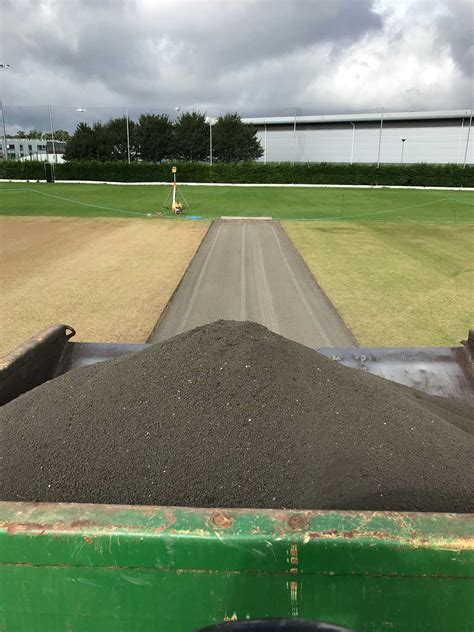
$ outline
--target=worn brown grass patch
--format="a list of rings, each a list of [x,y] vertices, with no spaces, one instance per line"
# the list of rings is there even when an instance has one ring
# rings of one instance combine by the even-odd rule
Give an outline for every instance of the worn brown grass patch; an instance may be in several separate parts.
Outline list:
[[[58,218],[27,218],[0,218],[0,259],[2,306],[0,316],[0,354],[10,350],[41,329],[53,323],[71,324],[77,331],[76,340],[119,342],[144,342],[148,336],[191,260],[208,227],[207,222],[188,222],[172,220],[142,220]]]

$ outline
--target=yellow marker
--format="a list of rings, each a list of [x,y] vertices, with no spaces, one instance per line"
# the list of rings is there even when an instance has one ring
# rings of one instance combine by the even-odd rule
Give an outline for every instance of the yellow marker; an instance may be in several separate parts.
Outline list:
[[[177,168],[176,166],[172,166],[171,172],[174,174],[177,172]]]

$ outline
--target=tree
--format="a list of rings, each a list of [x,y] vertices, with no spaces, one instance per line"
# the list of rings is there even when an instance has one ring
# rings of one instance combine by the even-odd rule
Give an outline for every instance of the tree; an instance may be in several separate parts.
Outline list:
[[[248,161],[256,159],[263,155],[263,150],[256,136],[257,132],[255,127],[244,123],[236,112],[235,114],[227,114],[219,117],[213,128],[213,155],[216,160],[224,162],[241,161]]]
[[[40,131],[35,129],[31,129],[27,134],[27,138],[31,139],[35,139],[39,140],[42,139],[43,135],[44,134]]]
[[[174,127],[174,157],[183,160],[196,160],[200,161],[208,159],[209,153],[209,129],[203,114],[195,112],[181,114]]]
[[[60,130],[55,130],[54,133],[54,139],[58,141],[68,141],[70,137],[70,133],[65,130]],[[51,132],[47,132],[42,135],[43,138],[47,140],[52,140],[52,136]]]
[[[103,126],[102,135],[102,141],[101,145],[104,156],[104,160],[128,160],[127,137],[127,120],[125,116],[120,118],[111,119]],[[136,152],[135,147],[136,125],[133,120],[129,120],[129,139],[131,158],[134,158]]]
[[[22,139],[28,138],[27,137],[25,133],[24,130],[18,130],[16,135],[15,138]]]
[[[64,158],[66,160],[90,160],[99,159],[99,143],[100,131],[99,127],[102,128],[102,124],[98,123],[91,127],[86,123],[79,123],[74,133],[68,141],[66,147]]]
[[[68,160],[127,160],[128,156],[127,147],[127,135],[126,118],[111,119],[105,124],[98,122],[94,123],[92,127],[85,123],[79,123],[74,133],[67,142],[64,158]],[[129,128],[131,159],[136,154],[135,141],[135,131],[136,125],[133,121],[129,121]]]
[[[137,153],[142,160],[149,161],[161,161],[165,159],[173,157],[173,128],[170,120],[167,115],[142,114],[139,118],[136,130],[136,137]]]

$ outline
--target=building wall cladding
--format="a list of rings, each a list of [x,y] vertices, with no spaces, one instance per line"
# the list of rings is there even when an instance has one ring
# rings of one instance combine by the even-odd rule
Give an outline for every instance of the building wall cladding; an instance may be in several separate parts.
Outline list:
[[[380,121],[356,122],[354,131],[351,122],[332,123],[296,124],[296,135],[293,125],[277,125],[267,124],[265,141],[265,126],[257,125],[257,136],[267,153],[259,161],[276,162],[282,161],[309,162],[370,163],[377,163],[380,132]],[[404,144],[403,163],[446,163],[463,164],[468,137],[469,119],[439,119],[408,121],[383,121],[380,156],[380,163],[400,163],[402,159],[402,138],[406,139]],[[474,138],[472,129],[468,147],[467,163],[472,165],[474,156]]]

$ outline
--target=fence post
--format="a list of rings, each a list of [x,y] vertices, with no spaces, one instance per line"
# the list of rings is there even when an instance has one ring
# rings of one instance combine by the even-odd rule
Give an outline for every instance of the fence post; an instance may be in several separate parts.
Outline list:
[[[49,116],[50,122],[51,137],[53,149],[54,159],[55,162],[57,162],[57,158],[56,147],[55,143],[53,125],[52,110],[52,106],[48,105]]]
[[[473,109],[471,107],[471,111],[469,125],[466,142],[465,154],[464,159],[463,168],[466,168],[467,156],[471,130],[473,113]]]
[[[379,168],[380,164],[381,143],[382,139],[383,120],[384,114],[384,107],[382,107],[381,114],[381,119],[379,136],[378,151],[377,164],[377,168]]]

